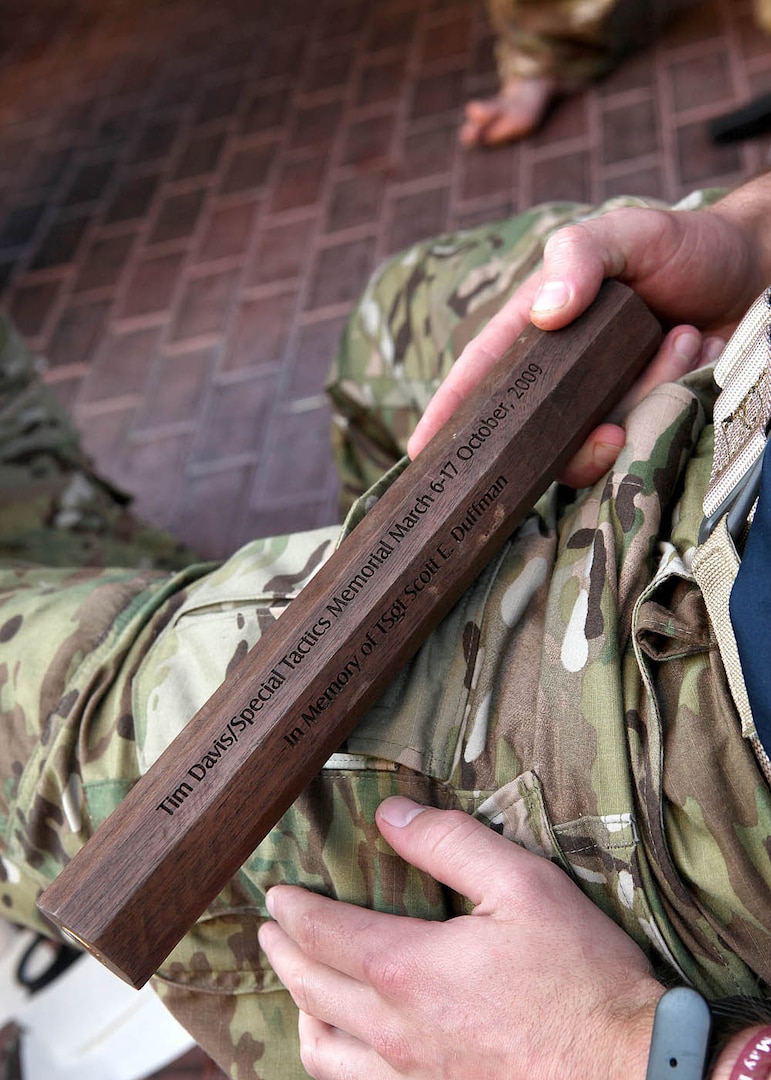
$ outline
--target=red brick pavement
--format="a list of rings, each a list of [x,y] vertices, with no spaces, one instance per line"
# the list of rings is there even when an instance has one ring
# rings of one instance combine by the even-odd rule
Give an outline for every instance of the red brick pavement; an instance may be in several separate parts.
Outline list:
[[[0,298],[25,336],[50,361],[50,380],[73,411],[101,471],[135,494],[137,510],[208,556],[222,556],[252,536],[324,524],[338,519],[336,480],[328,448],[329,416],[322,389],[341,327],[370,271],[386,256],[418,238],[493,219],[550,199],[597,201],[621,192],[675,199],[696,187],[733,184],[766,166],[770,139],[718,147],[708,139],[707,120],[771,89],[771,41],[754,24],[750,0],[703,0],[681,15],[663,36],[602,82],[559,106],[534,138],[493,152],[460,150],[455,139],[464,100],[494,88],[491,35],[480,0],[281,0],[6,0],[0,30]],[[164,1078],[215,1074],[193,1054]]]

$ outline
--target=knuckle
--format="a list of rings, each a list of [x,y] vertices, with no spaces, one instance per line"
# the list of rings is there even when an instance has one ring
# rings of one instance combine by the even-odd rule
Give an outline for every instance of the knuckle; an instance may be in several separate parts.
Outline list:
[[[512,910],[526,913],[542,910],[544,897],[549,897],[550,901],[558,894],[565,881],[569,880],[565,871],[549,858],[523,849],[524,858],[520,860],[516,871],[509,875],[507,901]],[[501,882],[505,889],[506,882]]]
[[[299,915],[296,925],[293,929],[293,935],[297,944],[304,953],[309,956],[314,956],[318,950],[320,939],[319,923],[315,915],[307,911]]]
[[[418,1057],[416,1041],[389,1028],[381,1028],[372,1035],[372,1046],[376,1053],[399,1075],[413,1073],[418,1063]]]
[[[438,854],[443,860],[452,861],[453,865],[460,866],[475,853],[474,838],[484,826],[465,812],[458,810],[444,811],[441,820],[427,839],[434,853]]]
[[[298,1008],[304,1012],[312,1013],[315,999],[312,983],[307,970],[304,966],[298,966],[293,970],[288,986],[292,997]]]
[[[314,1080],[358,1080],[360,1073],[335,1051],[333,1044],[335,1039],[330,1040],[328,1035],[316,1036],[303,1032],[300,1039],[300,1061],[307,1074]]]
[[[569,255],[578,247],[584,244],[590,235],[585,225],[578,223],[563,226],[554,232],[546,242],[545,249],[551,257]]]
[[[365,977],[380,996],[387,1000],[401,1000],[407,992],[410,979],[409,966],[404,956],[399,951],[385,956],[380,952],[368,953],[364,960],[364,967]]]

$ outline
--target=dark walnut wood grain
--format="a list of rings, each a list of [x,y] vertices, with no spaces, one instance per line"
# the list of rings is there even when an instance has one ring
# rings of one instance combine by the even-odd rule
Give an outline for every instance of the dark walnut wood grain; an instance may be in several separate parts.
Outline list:
[[[591,309],[567,329],[546,334],[530,326],[476,392],[400,477],[203,707],[40,899],[39,909],[129,983],[142,986],[312,778],[506,539],[656,351],[661,327],[640,300],[621,284],[607,282]]]

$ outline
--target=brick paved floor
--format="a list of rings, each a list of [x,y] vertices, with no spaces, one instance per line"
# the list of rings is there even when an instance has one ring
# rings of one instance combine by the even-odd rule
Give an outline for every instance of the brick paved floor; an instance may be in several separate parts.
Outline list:
[[[135,494],[137,510],[208,556],[222,556],[252,536],[324,524],[338,519],[336,482],[328,447],[329,417],[322,390],[340,330],[370,271],[388,254],[423,236],[504,216],[549,198],[597,201],[617,193],[639,193],[674,200],[695,187],[736,183],[765,166],[771,139],[717,147],[708,138],[707,120],[771,89],[771,40],[754,25],[750,0],[700,0],[654,44],[630,59],[608,79],[559,106],[539,133],[521,144],[489,152],[462,152],[455,141],[464,100],[493,89],[492,41],[481,0],[217,0],[5,0],[0,33],[0,298],[31,345],[50,360],[50,380],[73,411],[101,471]],[[193,1053],[164,1078],[200,1075],[211,1066]]]
[[[378,6],[362,0],[103,0],[12,0],[0,32],[0,295],[27,340],[50,360],[50,378],[73,410],[101,470],[136,495],[138,512],[175,532],[204,555],[221,556],[251,536],[326,523],[338,518],[335,477],[327,447],[328,414],[322,388],[341,326],[372,268],[391,252],[422,236],[499,217],[553,197],[593,201],[620,192],[676,198],[696,186],[733,183],[763,166],[769,140],[717,148],[708,141],[706,120],[771,87],[771,41],[754,26],[749,0],[704,1],[678,20],[657,44],[632,58],[606,81],[562,105],[539,134],[519,146],[464,154],[456,144],[462,101],[494,87],[491,38],[480,0],[395,0]]]

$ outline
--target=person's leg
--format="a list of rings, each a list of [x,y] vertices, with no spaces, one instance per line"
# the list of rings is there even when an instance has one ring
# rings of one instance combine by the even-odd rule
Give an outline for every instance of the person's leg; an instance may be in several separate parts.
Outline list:
[[[630,801],[606,806],[607,794],[570,782],[547,791],[560,815],[555,832],[535,763],[548,749],[553,775],[576,764],[574,747],[598,745],[583,715],[566,722],[583,695],[572,684],[591,686],[590,700],[618,705],[613,648],[616,582],[590,603],[591,641],[570,614],[580,608],[582,589],[599,587],[605,578],[576,567],[595,535],[614,536],[616,497],[599,486],[585,505],[598,507],[603,521],[592,523],[591,511],[575,524],[561,578],[554,575],[559,519],[566,507],[551,496],[483,574],[358,728],[167,960],[154,981],[159,994],[203,1046],[232,1076],[290,1080],[304,1076],[296,1051],[296,1011],[260,953],[255,932],[266,917],[264,891],[278,881],[295,882],[359,904],[423,918],[442,918],[465,909],[464,902],[400,862],[379,839],[373,813],[382,798],[395,793],[477,814],[513,839],[571,869],[644,942],[647,905],[641,891]],[[6,566],[0,584],[0,712],[9,736],[0,759],[0,902],[20,921],[34,922],[33,899],[252,646],[330,554],[338,530],[250,543],[218,569],[173,577],[122,571],[48,571]],[[391,415],[404,421],[396,452],[429,388],[420,385],[445,349],[448,363],[513,284],[514,271],[501,254],[500,230],[482,230],[489,256],[466,267],[457,250],[438,241],[428,249],[430,274],[414,252],[394,261],[378,280],[390,283],[387,293],[369,292],[347,338],[349,375],[383,365],[370,398],[375,421]],[[669,464],[673,442],[685,457],[685,442],[664,415],[665,435],[656,441],[651,423],[642,423],[643,442],[628,454],[629,478],[619,482],[619,551],[633,550],[648,566],[659,490],[679,490],[678,469]],[[534,267],[546,234],[564,218],[550,209],[509,225],[510,247]],[[589,680],[560,663],[561,620],[569,620],[570,664],[585,645],[592,665]],[[462,278],[433,293],[429,278],[444,267],[460,267]],[[546,591],[553,579],[555,622],[543,636]],[[625,713],[612,710],[616,749],[627,737]],[[645,531],[631,501],[639,496],[644,463]],[[605,763],[588,762],[593,779],[604,774]],[[636,579],[626,560],[624,590]],[[561,721],[551,725],[546,714],[553,706]],[[426,322],[425,296],[436,301]],[[541,238],[528,244],[530,226]],[[568,837],[566,856],[557,835]],[[466,233],[472,260],[474,235]],[[534,727],[534,708],[544,713]]]
[[[574,203],[551,203],[482,227],[444,234],[419,243],[388,260],[372,277],[347,323],[326,389],[332,401],[332,443],[342,487],[342,500],[345,510],[405,454],[407,441],[428,402],[466,344],[538,266],[545,240],[559,226],[624,205],[665,205],[651,200],[619,197],[596,208]]]
[[[34,906],[36,896],[78,850],[139,777],[327,557],[338,540],[337,529],[253,543],[215,570],[200,567],[174,576],[153,571],[39,567],[7,557],[0,564],[0,712],[7,735],[0,761],[0,903],[8,919],[46,931]],[[265,917],[263,889],[278,880],[302,882],[334,895],[421,917],[440,918],[449,914],[445,892],[395,859],[377,838],[373,810],[386,795],[401,793],[436,805],[474,807],[458,801],[448,783],[462,720],[474,628],[488,586],[483,580],[412,668],[361,732],[347,757],[332,761],[169,959],[155,981],[159,993],[199,1041],[232,1074],[289,1080],[303,1075],[296,1050],[296,1010],[261,959],[255,931]],[[28,460],[58,466],[67,445],[81,469],[76,431],[52,405],[30,411],[21,428],[36,433],[32,448],[16,446],[2,455],[14,468],[3,475],[23,506],[32,491],[17,483]],[[496,267],[471,286],[471,297],[455,289],[453,330],[467,335],[494,304],[500,269]],[[49,395],[33,376],[20,342],[7,352],[6,405],[19,397],[39,403]],[[432,388],[419,385],[433,368],[419,363],[419,348],[398,359],[394,386],[401,390],[408,375],[407,411],[413,419]],[[542,237],[546,220],[556,225],[565,215],[546,212],[510,225],[504,235],[524,238],[532,224]],[[483,241],[484,255],[474,254],[471,235],[464,244],[478,264],[493,259],[500,242],[497,230]],[[23,555],[37,526],[14,537],[9,517],[9,551]],[[410,300],[421,300],[414,277],[401,275]],[[457,265],[452,259],[445,267],[440,244],[432,253],[443,271]],[[40,432],[56,430],[51,452]],[[391,409],[374,393],[377,408]],[[442,679],[435,677],[441,655]]]
[[[195,556],[168,534],[139,520],[130,509],[130,497],[97,475],[81,447],[79,435],[57,398],[40,377],[42,362],[33,357],[8,319],[0,315],[0,561],[17,560],[51,566],[135,566],[173,569],[187,566]]]
[[[9,325],[4,322],[0,369],[0,716],[4,736],[0,756],[0,915],[55,938],[35,907],[37,897],[127,793],[162,746],[166,745],[333,550],[340,529],[252,543],[219,567],[196,564],[172,574],[165,569],[119,568],[123,565],[181,560],[181,548],[126,515],[125,500],[96,476],[81,451],[77,431],[39,377],[32,357]],[[296,1012],[270,971],[263,972],[253,931],[265,915],[261,890],[248,874],[239,876],[177,950],[155,982],[182,997],[193,987],[189,1030],[235,1074],[291,1079],[302,1074],[296,1049]],[[431,781],[409,770],[367,759],[367,769],[331,769],[293,809],[270,842],[266,859],[273,877],[328,885],[335,894],[359,895],[347,845],[336,854],[330,830],[352,838],[362,822],[361,844],[370,847],[372,809],[385,795],[398,792],[429,799]],[[405,894],[407,908],[427,917],[446,915],[441,894],[399,870],[391,874]],[[334,799],[342,798],[346,813],[318,813],[330,797],[329,778]],[[233,898],[238,912],[221,918]],[[251,872],[263,880],[258,856]],[[266,991],[254,1005],[255,985]],[[381,907],[372,885],[364,890]],[[249,1006],[239,1030],[241,1004]],[[382,865],[390,859],[381,843]],[[257,1072],[248,1063],[263,1058]],[[115,560],[117,569],[100,565]]]
[[[44,363],[32,355],[8,319],[0,315],[0,715],[2,719],[4,783],[0,783],[0,915],[50,933],[33,906],[37,894],[82,842],[74,825],[94,811],[84,804],[79,758],[103,757],[112,798],[124,793],[136,777],[136,767],[107,745],[128,746],[132,737],[130,711],[124,707],[109,739],[89,749],[89,718],[100,695],[109,693],[110,681],[142,627],[168,595],[182,588],[186,575],[171,579],[168,569],[190,566],[194,557],[167,534],[144,524],[129,510],[129,497],[96,475],[81,447],[78,431],[41,375]]]
[[[495,53],[499,86],[493,97],[469,100],[465,108],[465,119],[460,131],[460,140],[465,147],[494,146],[524,137],[539,127],[551,104],[559,95],[569,93],[604,73],[613,65],[615,53],[611,24],[613,10],[621,0],[594,0],[587,4],[575,0],[565,3],[560,0],[488,0],[488,13],[495,35]]]
[[[504,821],[508,836],[562,862],[543,819],[539,781],[523,770],[506,732],[497,742],[492,770],[481,723],[502,638],[487,611],[531,612],[525,597],[547,579],[555,551],[554,523],[543,516],[501,562],[496,560],[348,740],[344,756],[335,756],[255,853],[207,915],[179,945],[153,983],[170,1010],[230,1075],[300,1080],[296,1009],[264,961],[255,935],[265,917],[263,892],[275,882],[297,883],[366,906],[424,918],[443,918],[463,910],[463,902],[392,857],[374,826],[375,808],[388,795],[403,794],[432,805],[462,809]],[[396,462],[430,394],[461,348],[523,277],[537,265],[545,238],[553,228],[586,208],[545,207],[500,225],[430,241],[395,257],[375,276],[346,328],[331,387],[338,419],[337,446],[351,497]],[[211,655],[211,641],[231,642],[250,598],[260,605],[262,621],[281,611],[304,581],[300,568],[314,568],[329,554],[331,534],[322,532],[305,552],[297,537],[276,546],[263,581],[245,563],[249,549],[231,561],[230,586],[216,574],[195,591],[159,643],[135,683],[140,760],[145,768],[173,734],[168,719],[181,704],[181,715],[190,714],[216,685],[232,654]],[[352,528],[380,490],[377,483],[349,515]],[[522,682],[522,698],[531,701],[532,684]],[[252,641],[248,619],[239,633]],[[538,638],[538,622],[531,620],[531,634]],[[537,674],[538,660],[523,666]]]
[[[493,97],[472,100],[467,103],[459,138],[465,147],[498,145],[527,136],[540,125],[552,103],[559,97],[572,93],[611,70],[630,49],[639,48],[655,36],[670,10],[682,5],[682,0],[660,0],[656,3],[641,5],[638,0],[495,0],[488,0],[488,14],[496,36],[495,49],[499,86]]]
[[[768,893],[731,903],[731,889],[751,878],[766,853],[754,845],[771,817],[768,795],[738,728],[725,732],[731,708],[699,600],[685,562],[694,544],[709,461],[705,436],[708,372],[695,387],[664,386],[637,409],[627,445],[612,474],[578,497],[554,487],[340,749],[247,862],[204,917],[164,964],[154,984],[167,1006],[230,1075],[300,1080],[295,1008],[258,949],[257,930],[266,917],[263,895],[274,883],[292,883],[373,909],[430,920],[467,912],[466,902],[395,859],[379,837],[373,816],[381,799],[393,794],[473,814],[510,839],[557,862],[671,977],[682,972],[709,995],[752,990],[758,950],[757,926],[769,924]],[[214,575],[189,601],[148,658],[136,683],[137,732],[157,733],[180,700],[213,639],[233,642],[250,606]],[[280,610],[303,581],[288,565],[234,580],[268,612]],[[719,783],[721,754],[710,755],[712,796],[690,768],[692,747],[702,746],[708,732],[729,743],[732,768],[742,781],[728,794]],[[717,872],[736,820],[747,820],[758,798],[764,810],[730,883]],[[663,805],[677,848],[674,865],[662,855],[659,833]],[[660,767],[662,729],[675,762],[666,791]],[[656,676],[646,684],[635,658],[639,650]],[[328,551],[311,548],[295,567],[312,565]],[[637,606],[640,591],[649,583],[660,554],[660,578]],[[270,585],[291,588],[282,598]]]

